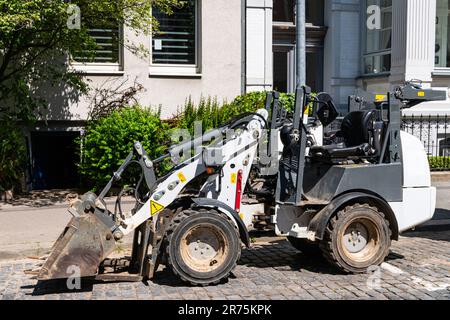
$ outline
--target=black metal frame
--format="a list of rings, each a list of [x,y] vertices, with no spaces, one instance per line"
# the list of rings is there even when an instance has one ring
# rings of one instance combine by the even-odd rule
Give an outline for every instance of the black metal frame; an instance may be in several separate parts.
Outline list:
[[[97,280],[106,281],[122,281],[135,282],[146,281],[152,279],[161,261],[161,257],[160,252],[163,241],[166,228],[169,225],[171,216],[163,214],[155,224],[150,220],[146,221],[137,228],[134,232],[132,251],[130,259],[124,258],[103,261],[99,269],[99,273],[96,277]],[[104,272],[106,267],[112,267],[115,271],[108,273]],[[148,255],[150,246],[152,247],[150,256]]]
[[[283,159],[280,166],[279,180],[277,190],[277,202],[281,204],[298,206],[302,206],[312,201],[320,202],[320,198],[309,199],[304,189],[304,183],[306,160],[305,156],[307,141],[307,129],[305,125],[305,108],[310,101],[315,102],[310,96],[310,90],[307,86],[301,88],[297,88],[294,119],[291,135],[293,139],[292,145],[285,147],[291,150],[288,157],[290,164],[283,164]],[[384,132],[381,151],[377,164],[373,164],[375,170],[377,165],[395,165],[397,167],[402,165],[402,148],[400,136],[401,120],[401,113],[400,102],[395,93],[387,93],[387,101],[380,101],[374,96],[364,93],[360,96],[352,96],[349,100],[349,105],[364,105],[364,108],[381,110],[380,114],[386,113],[386,119],[382,119]],[[401,189],[401,181],[396,180],[389,184],[397,185]],[[329,189],[331,196],[333,190]],[[290,192],[286,189],[293,190]]]
[[[296,88],[295,107],[292,128],[289,128],[289,137],[290,145],[285,145],[285,151],[288,150],[288,152],[283,152],[282,158],[279,165],[278,179],[276,193],[276,202],[280,204],[285,204],[289,205],[300,206],[303,200],[303,183],[307,138],[307,129],[304,123],[305,109],[310,100],[311,89],[305,86]]]
[[[151,160],[140,142],[135,142],[133,150],[129,154],[123,163],[118,170],[114,172],[113,176],[104,188],[98,197],[97,200],[104,202],[104,198],[108,193],[112,187],[114,183],[120,180],[123,173],[134,160],[136,155],[138,163],[141,167],[148,189],[152,190],[155,185],[157,181],[156,176],[154,169],[154,162]]]

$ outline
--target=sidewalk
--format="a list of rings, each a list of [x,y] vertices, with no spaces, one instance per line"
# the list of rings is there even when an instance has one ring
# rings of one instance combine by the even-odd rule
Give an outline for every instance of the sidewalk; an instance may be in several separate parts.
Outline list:
[[[81,195],[80,191],[73,189],[69,189],[67,190],[52,190],[34,191],[29,194],[21,195],[16,195],[13,200],[8,201],[7,203],[3,202],[0,202],[0,212],[15,210],[34,208],[40,208],[54,206],[66,206],[69,200],[75,198],[79,195]]]
[[[71,218],[71,214],[67,210],[70,204],[66,198],[67,194],[72,195],[76,195],[70,191],[46,191],[42,192],[34,192],[29,196],[17,199],[11,204],[0,204],[0,260],[13,259],[20,259],[32,256],[41,256],[46,254]],[[123,210],[130,210],[134,205],[134,200],[130,197],[124,197],[122,202],[123,206]],[[115,201],[115,197],[106,198],[106,202],[109,208],[113,209]],[[125,244],[131,241],[131,237],[127,237],[123,240]]]

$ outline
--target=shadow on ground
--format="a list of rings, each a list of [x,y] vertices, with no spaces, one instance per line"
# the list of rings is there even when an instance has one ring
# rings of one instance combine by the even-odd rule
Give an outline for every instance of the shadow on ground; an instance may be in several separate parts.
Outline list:
[[[432,240],[443,241],[450,242],[450,210],[438,208],[435,213],[433,219],[429,222],[410,231],[404,233],[401,235],[405,237],[416,238],[424,238]]]
[[[21,289],[33,289],[33,292],[28,295],[35,296],[47,295],[52,294],[73,293],[92,292],[94,284],[99,282],[92,279],[82,279],[80,289],[75,288],[71,290],[68,285],[68,280],[64,279],[59,279],[57,280],[38,281],[36,285],[23,286]]]
[[[72,199],[77,197],[82,191],[75,189],[69,190],[51,190],[33,191],[28,194],[16,195],[13,199],[6,202],[0,203],[0,211],[2,206],[7,207],[13,207],[22,206],[34,208],[39,208],[52,205],[59,204],[67,204]]]
[[[264,244],[253,244],[251,248],[243,249],[238,265],[253,268],[258,268],[265,269],[272,268],[280,272],[287,272],[298,271],[314,277],[322,275],[346,275],[328,263],[322,256],[318,255],[310,256],[298,251],[290,245],[288,241],[282,238],[277,238],[276,240],[268,241]],[[27,287],[27,289],[34,289],[32,295],[41,295],[70,292],[90,292],[95,284],[105,283],[92,279],[83,279],[82,284],[82,289],[78,291],[67,289],[66,280],[39,281],[34,287]],[[157,285],[176,287],[189,287],[190,285],[182,281],[178,277],[173,274],[169,268],[161,267],[155,274],[155,278],[149,281]],[[392,251],[386,260],[389,261],[405,258],[403,256]],[[225,284],[229,281],[225,280],[218,284],[218,286]],[[236,278],[232,273],[230,279]],[[266,235],[270,236],[270,233]]]
[[[270,242],[270,246],[266,247],[258,246],[243,252],[239,265],[243,265],[251,267],[262,268],[273,268],[282,271],[304,271],[315,274],[342,275],[346,274],[333,266],[320,254],[306,254],[296,250],[291,246],[287,240],[281,239]],[[389,261],[405,258],[401,255],[391,251],[386,260]]]

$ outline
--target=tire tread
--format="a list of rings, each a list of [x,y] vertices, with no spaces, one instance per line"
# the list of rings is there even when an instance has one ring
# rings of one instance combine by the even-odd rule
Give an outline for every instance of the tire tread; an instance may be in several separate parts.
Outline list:
[[[324,257],[330,264],[334,265],[339,269],[347,273],[353,272],[349,270],[339,261],[333,249],[332,242],[332,235],[335,228],[339,221],[343,219],[349,211],[359,208],[364,208],[373,210],[377,212],[384,220],[386,224],[389,231],[388,239],[391,239],[392,235],[392,231],[388,220],[385,216],[383,212],[379,211],[377,207],[371,206],[368,204],[355,203],[346,207],[333,216],[329,222],[325,231],[324,238],[319,244],[319,246],[322,251]],[[387,253],[389,252],[389,248],[386,249]]]
[[[219,279],[208,282],[199,282],[195,281],[195,279],[187,277],[176,270],[173,265],[173,258],[170,253],[170,243],[174,233],[183,221],[201,213],[214,214],[218,215],[225,219],[234,226],[235,231],[239,240],[239,232],[237,227],[235,224],[227,215],[215,210],[211,209],[209,210],[201,208],[199,209],[190,208],[182,211],[175,215],[166,231],[166,237],[165,235],[164,245],[167,264],[170,270],[184,282],[189,283],[194,286],[203,286],[216,285],[220,283],[223,279],[227,279],[230,275],[237,265],[237,261],[239,261],[241,256],[241,247],[240,245],[236,261],[230,270],[224,275]]]

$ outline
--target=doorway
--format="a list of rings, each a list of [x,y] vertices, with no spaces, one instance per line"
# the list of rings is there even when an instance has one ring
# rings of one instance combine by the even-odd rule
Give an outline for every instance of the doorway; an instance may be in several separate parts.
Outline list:
[[[286,45],[282,46],[274,46],[273,53],[273,84],[274,90],[281,92],[292,93],[295,91],[296,83],[296,68],[295,47],[292,45]],[[314,50],[308,49],[306,55],[306,83],[312,90],[312,92],[321,92],[323,89],[323,55],[321,49],[314,48]]]
[[[274,89],[282,92],[294,93],[296,85],[296,66],[295,49],[296,37],[295,14],[295,1],[289,0],[274,0],[273,7],[273,85]],[[306,84],[311,87],[313,92],[321,92],[323,87],[324,53],[323,55],[324,41],[327,29],[324,25],[325,21],[324,16],[324,0],[306,0]]]
[[[318,93],[323,91],[323,55],[321,49],[314,48],[313,50],[307,50],[306,55],[306,84],[311,88],[312,92]]]
[[[287,93],[294,92],[295,88],[295,53],[294,46],[288,45],[283,46],[274,46],[273,55],[273,64],[274,90],[281,92]]]
[[[76,165],[78,162],[77,147],[75,139],[80,136],[80,132],[71,132],[66,131],[62,132],[31,132],[32,168],[32,186],[34,190],[53,189],[75,188],[79,186],[79,177]]]

